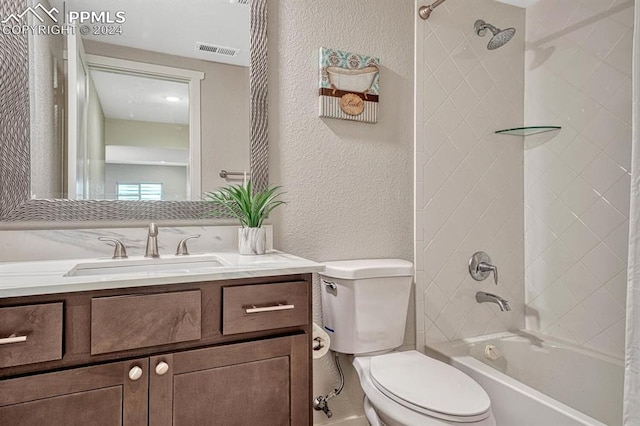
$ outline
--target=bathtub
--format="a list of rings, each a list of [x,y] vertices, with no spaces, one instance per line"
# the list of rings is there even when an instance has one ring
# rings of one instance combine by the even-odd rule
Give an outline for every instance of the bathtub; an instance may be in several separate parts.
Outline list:
[[[606,425],[613,426],[622,424],[622,408],[624,364],[622,360],[584,349],[542,334],[521,331],[513,333],[502,333],[438,344],[433,344],[426,348],[427,354],[455,366],[476,380],[488,393],[492,402],[492,408],[498,426],[531,426]]]

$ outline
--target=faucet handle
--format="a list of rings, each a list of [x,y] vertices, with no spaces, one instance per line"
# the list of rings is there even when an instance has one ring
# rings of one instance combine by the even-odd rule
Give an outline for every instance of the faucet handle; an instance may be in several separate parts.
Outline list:
[[[109,237],[98,237],[98,240],[103,241],[114,242],[114,253],[111,259],[124,259],[128,258],[124,244],[119,240],[115,238]]]
[[[187,246],[187,241],[191,239],[198,238],[202,235],[198,234],[192,234],[194,235],[189,235],[183,238],[178,244],[177,249],[175,255],[178,256],[189,255],[188,249]]]
[[[478,281],[486,280],[492,271],[494,276],[494,281],[497,286],[498,282],[498,272],[497,267],[491,264],[491,259],[485,252],[479,251],[472,256],[469,261],[469,272],[474,279]]]

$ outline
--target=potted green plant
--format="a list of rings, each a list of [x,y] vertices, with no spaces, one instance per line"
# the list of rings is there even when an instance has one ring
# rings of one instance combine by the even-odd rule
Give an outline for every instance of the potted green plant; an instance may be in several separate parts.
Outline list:
[[[264,221],[275,208],[286,203],[278,199],[283,193],[280,186],[268,187],[262,190],[254,190],[250,180],[243,184],[231,185],[221,188],[217,191],[204,193],[206,199],[211,202],[217,203],[223,207],[223,211],[229,213],[240,221],[241,227],[238,231],[238,245],[239,253],[245,255],[253,255],[264,254],[266,249],[266,229],[262,227]]]

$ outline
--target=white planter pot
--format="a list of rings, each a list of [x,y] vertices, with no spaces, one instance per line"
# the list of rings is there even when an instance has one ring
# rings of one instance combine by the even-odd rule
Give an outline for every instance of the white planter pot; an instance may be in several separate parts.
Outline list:
[[[238,228],[238,250],[240,255],[261,255],[265,253],[266,249],[266,228]]]

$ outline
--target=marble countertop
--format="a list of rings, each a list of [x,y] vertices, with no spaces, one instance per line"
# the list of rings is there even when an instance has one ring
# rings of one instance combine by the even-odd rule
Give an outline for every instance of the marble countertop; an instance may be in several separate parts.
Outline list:
[[[51,260],[0,263],[0,298],[62,293],[82,291],[206,281],[273,276],[319,272],[324,271],[324,265],[282,252],[271,250],[264,255],[254,256],[245,256],[232,252],[194,253],[188,256],[163,256],[159,259],[152,259],[136,256],[118,260],[107,258]],[[78,271],[87,275],[71,276]]]

